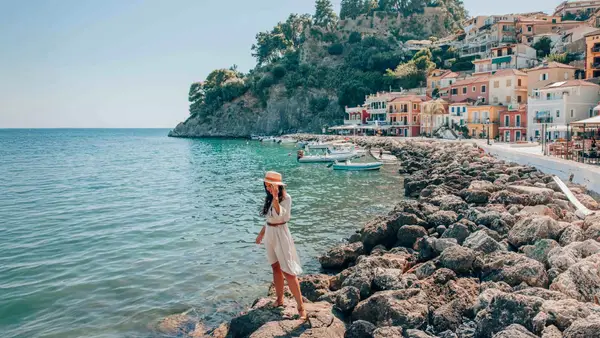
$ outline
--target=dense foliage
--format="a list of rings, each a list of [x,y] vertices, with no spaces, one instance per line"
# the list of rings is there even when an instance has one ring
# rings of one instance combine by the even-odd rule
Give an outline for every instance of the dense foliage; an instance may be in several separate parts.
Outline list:
[[[277,94],[291,97],[300,91],[315,93],[307,109],[317,114],[329,106],[330,98],[337,97],[337,103],[342,107],[362,104],[366,95],[379,91],[404,88],[412,88],[424,85],[427,72],[435,66],[443,67],[447,60],[456,58],[456,50],[435,48],[424,50],[414,55],[402,46],[402,37],[427,38],[417,17],[411,16],[406,27],[397,24],[393,33],[379,36],[355,30],[345,30],[334,11],[330,0],[316,0],[314,14],[291,14],[284,22],[280,22],[271,30],[258,33],[251,52],[257,61],[257,66],[246,74],[239,73],[236,67],[212,71],[204,82],[191,84],[189,95],[190,111],[193,115],[210,116],[225,104],[243,96],[250,102],[257,102],[264,107],[272,96],[274,86],[278,87]],[[355,25],[360,26],[364,19],[357,17],[377,13],[388,12],[406,16],[423,12],[426,6],[446,6],[449,12],[461,19],[466,15],[461,0],[342,0],[340,17],[349,20],[356,18]],[[369,24],[373,27],[373,17]]]
[[[537,53],[539,57],[544,57],[548,56],[551,52],[552,48],[552,40],[548,37],[545,36],[541,38],[531,46],[538,51],[537,52]]]

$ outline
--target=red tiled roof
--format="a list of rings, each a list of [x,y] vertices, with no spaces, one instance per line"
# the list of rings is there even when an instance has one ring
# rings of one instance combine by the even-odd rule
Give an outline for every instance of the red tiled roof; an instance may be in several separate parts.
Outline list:
[[[566,64],[565,64],[553,61],[545,64],[542,64],[536,67],[526,70],[526,72],[537,70],[554,68],[571,69],[575,69],[577,68]]]
[[[451,72],[448,72],[442,75],[442,78],[451,77],[455,78],[459,76],[460,76],[460,74],[455,72],[449,71]]]
[[[582,86],[595,87],[600,87],[600,85],[590,82],[583,80],[570,80],[568,81],[564,81],[551,83],[542,88],[543,89],[563,88],[574,87]]]
[[[527,74],[519,70],[515,69],[503,69],[498,71],[491,77],[500,77],[513,75],[522,76],[526,76]]]
[[[450,86],[453,86],[451,87],[468,85],[482,82],[488,82],[489,80],[489,76],[480,76],[478,77],[473,77],[467,78],[463,80],[458,81]]]

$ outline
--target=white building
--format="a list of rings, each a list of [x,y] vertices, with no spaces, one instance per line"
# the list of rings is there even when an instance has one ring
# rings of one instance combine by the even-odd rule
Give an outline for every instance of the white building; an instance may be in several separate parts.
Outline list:
[[[467,116],[467,103],[462,102],[460,103],[454,103],[449,106],[449,110],[450,122],[451,127],[455,125],[462,126],[466,126]]]
[[[546,133],[546,137],[551,139],[566,138],[566,132],[561,130],[566,128],[569,123],[588,118],[593,115],[593,108],[598,105],[600,98],[600,86],[596,84],[582,80],[569,80],[571,81],[556,82],[534,91],[533,96],[529,98],[528,104],[527,123],[527,134],[535,139],[540,138],[542,134],[542,128],[550,130]]]
[[[489,102],[495,105],[502,105],[506,106],[514,104],[516,105],[527,102],[527,90],[528,86],[527,83],[528,79],[527,74],[516,69],[507,69],[503,70],[500,70],[490,77]]]

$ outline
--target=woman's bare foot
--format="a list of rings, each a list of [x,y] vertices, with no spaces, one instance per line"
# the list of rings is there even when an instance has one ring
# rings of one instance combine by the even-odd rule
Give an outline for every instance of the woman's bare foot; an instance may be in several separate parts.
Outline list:
[[[284,301],[282,300],[275,300],[272,304],[273,307],[282,307],[284,305]]]
[[[298,309],[299,317],[300,315],[300,320],[302,320],[306,321],[308,318],[307,312],[306,311],[303,307],[299,307]]]

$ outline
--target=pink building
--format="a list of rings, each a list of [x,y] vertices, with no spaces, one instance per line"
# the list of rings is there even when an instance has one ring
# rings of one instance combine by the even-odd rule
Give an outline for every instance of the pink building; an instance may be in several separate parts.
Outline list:
[[[456,102],[465,102],[468,100],[476,101],[480,99],[482,103],[489,103],[489,76],[479,76],[477,77],[471,77],[456,82],[450,86],[450,94],[448,100],[453,103]]]

